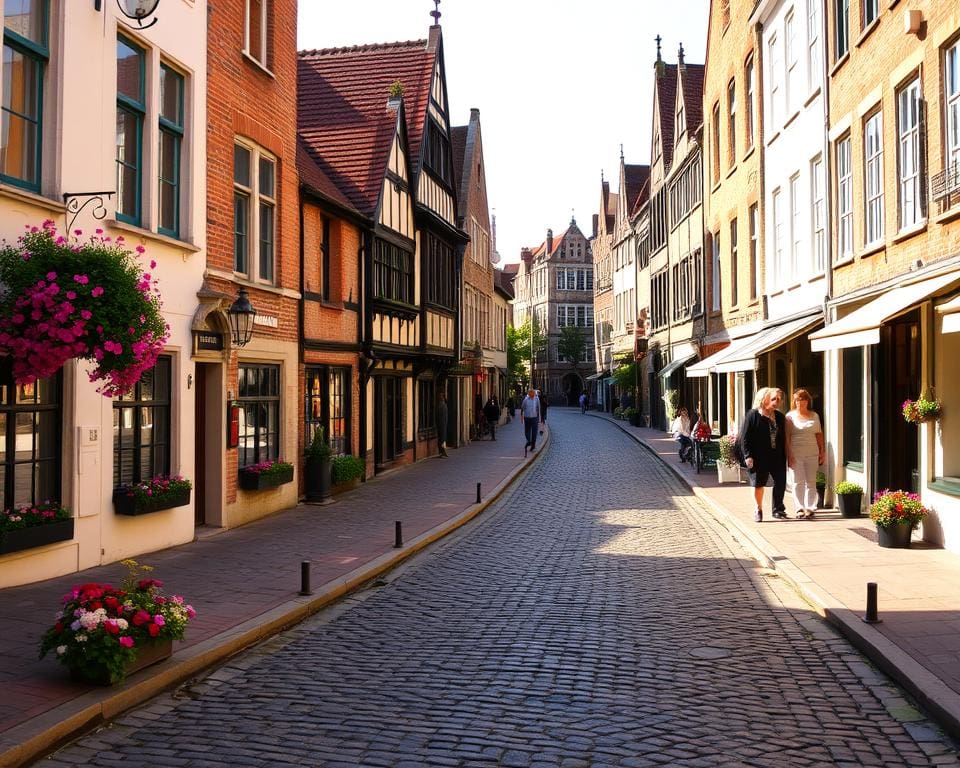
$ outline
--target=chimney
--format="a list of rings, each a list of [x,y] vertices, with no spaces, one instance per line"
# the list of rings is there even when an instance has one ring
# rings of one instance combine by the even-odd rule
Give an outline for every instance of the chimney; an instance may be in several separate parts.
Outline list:
[[[521,259],[526,265],[529,270],[530,263],[532,259],[532,253],[530,249],[526,247],[521,249]]]
[[[546,235],[546,257],[549,258],[552,253],[553,249],[553,234],[552,229],[548,229]]]

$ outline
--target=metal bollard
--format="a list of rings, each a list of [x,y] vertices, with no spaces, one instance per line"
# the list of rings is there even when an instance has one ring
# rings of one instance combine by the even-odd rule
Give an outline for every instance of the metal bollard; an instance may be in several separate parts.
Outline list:
[[[479,481],[476,485],[476,503],[480,504],[481,500],[481,484]]]
[[[863,618],[864,622],[870,624],[880,623],[882,620],[878,618],[878,610],[877,583],[869,582],[867,585],[867,599],[866,614]]]
[[[400,548],[403,546],[402,529],[401,521],[395,521],[395,539],[394,548]]]
[[[304,596],[313,594],[312,593],[310,582],[310,561],[301,561],[301,588],[299,594]]]

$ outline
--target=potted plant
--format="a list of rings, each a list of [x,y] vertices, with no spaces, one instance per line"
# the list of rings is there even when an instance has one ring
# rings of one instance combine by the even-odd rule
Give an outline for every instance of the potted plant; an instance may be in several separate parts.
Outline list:
[[[732,482],[740,482],[740,466],[736,450],[736,435],[729,434],[719,437],[719,458],[717,462],[718,480],[721,483]]]
[[[178,475],[173,476],[161,476],[130,486],[126,486],[116,489],[113,494],[114,511],[119,515],[133,516],[189,505],[192,486],[190,481]]]
[[[332,481],[335,486],[341,486],[340,490],[344,490],[349,487],[354,487],[364,475],[365,467],[365,463],[361,458],[351,455],[340,455],[333,458],[332,463]]]
[[[129,574],[118,589],[106,583],[92,583],[76,586],[64,597],[54,625],[48,629],[41,640],[40,658],[51,652],[77,679],[98,684],[116,684],[122,682],[128,674],[170,656],[173,640],[182,640],[188,623],[197,613],[180,595],[166,595],[161,591],[162,581],[142,577],[153,568],[139,565],[135,560],[123,560]]]
[[[826,477],[824,472],[817,470],[815,483],[818,496],[817,508],[822,510],[825,506],[825,502],[824,498],[826,485]]]
[[[614,418],[620,420],[623,418],[624,410],[622,407],[618,406],[614,408],[613,413]]]
[[[902,406],[902,413],[906,422],[917,424],[929,421],[938,420],[942,414],[942,405],[940,401],[932,395],[929,397],[922,395],[916,400],[905,400]]]
[[[56,502],[46,501],[42,503],[5,510],[0,515],[0,555],[66,540],[71,540],[74,535],[74,519],[70,511]]]
[[[881,547],[896,548],[909,548],[912,532],[928,514],[928,510],[923,506],[918,495],[901,490],[884,490],[875,493],[870,509],[870,518],[877,525],[878,543]]]
[[[860,518],[863,493],[863,487],[853,482],[845,481],[841,481],[835,487],[835,493],[837,496],[838,504],[842,517],[847,518]]]
[[[276,487],[293,481],[294,467],[292,463],[287,462],[282,459],[276,460],[269,460],[241,468],[239,476],[241,490],[262,490]]]
[[[331,448],[324,438],[324,428],[318,426],[315,430],[311,441],[306,450],[305,473],[304,477],[305,495],[307,502],[321,502],[330,498],[331,476]]]
[[[668,422],[672,422],[676,418],[676,414],[679,403],[679,390],[669,389],[664,392],[662,398],[665,405],[665,411]]]
[[[639,427],[639,412],[637,408],[633,407],[629,407],[623,410],[623,418],[627,420],[631,426]]]
[[[129,393],[145,371],[153,367],[171,332],[163,314],[155,277],[137,261],[145,249],[138,245],[135,255],[124,248],[122,236],[114,240],[103,236],[102,230],[85,242],[58,235],[54,222],[48,219],[41,227],[29,227],[15,245],[7,244],[0,248],[0,282],[5,289],[0,296],[0,350],[11,358],[14,380],[20,385],[53,375],[71,358],[86,360],[94,366],[88,379],[99,383],[98,391],[109,398]],[[157,262],[151,261],[148,268],[153,271]]]

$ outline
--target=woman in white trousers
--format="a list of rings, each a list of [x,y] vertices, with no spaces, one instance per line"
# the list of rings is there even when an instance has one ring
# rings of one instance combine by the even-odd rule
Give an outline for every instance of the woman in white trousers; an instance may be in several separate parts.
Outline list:
[[[793,493],[797,510],[796,519],[813,519],[817,505],[816,475],[819,467],[824,463],[825,457],[824,441],[820,419],[817,413],[811,410],[812,398],[808,391],[802,388],[796,390],[792,397],[793,409],[786,414],[786,427],[788,451],[788,465],[792,469],[794,478]]]

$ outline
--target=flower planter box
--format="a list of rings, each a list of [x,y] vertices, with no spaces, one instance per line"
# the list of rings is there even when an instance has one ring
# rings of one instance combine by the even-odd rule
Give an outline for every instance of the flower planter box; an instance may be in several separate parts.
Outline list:
[[[137,656],[125,666],[125,675],[128,676],[151,665],[167,659],[172,655],[172,638],[167,638],[137,647]],[[72,678],[79,682],[101,685],[112,685],[119,681],[112,679],[106,668],[101,665],[94,664],[86,667],[71,667],[70,672]]]
[[[291,466],[282,470],[269,473],[254,473],[241,470],[239,477],[240,489],[251,491],[263,490],[277,487],[293,481],[293,467]]]
[[[167,494],[164,498],[153,498],[147,501],[137,501],[136,497],[129,495],[123,490],[115,491],[113,497],[114,508],[117,514],[128,516],[134,516],[183,506],[190,503],[191,489],[184,489]]]
[[[718,480],[721,483],[738,483],[741,481],[740,472],[740,467],[737,465],[727,465],[717,460]]]
[[[60,541],[72,540],[74,536],[74,518],[49,524],[8,531],[0,537],[0,554],[5,554],[46,545]]]

